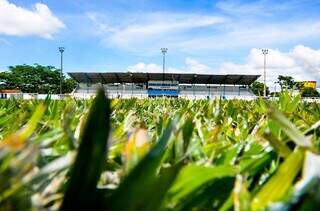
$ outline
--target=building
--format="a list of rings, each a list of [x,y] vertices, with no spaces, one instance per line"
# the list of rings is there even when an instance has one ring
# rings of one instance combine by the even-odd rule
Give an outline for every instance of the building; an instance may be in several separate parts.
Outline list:
[[[302,81],[303,87],[304,88],[309,88],[316,89],[317,87],[317,81]]]
[[[3,89],[1,90],[0,91],[0,99],[6,99],[12,96],[16,97],[14,98],[20,98],[16,96],[20,96],[22,94],[21,90],[15,89]]]
[[[74,90],[73,95],[80,98],[88,98],[95,94],[97,87],[103,86],[109,97],[114,98],[128,98],[135,97],[139,98],[154,97],[159,97],[163,96],[170,97],[178,97],[194,99],[205,99],[219,97],[230,99],[231,98],[254,98],[255,96],[250,89],[249,86],[261,76],[259,75],[217,75],[197,74],[159,73],[142,73],[120,72],[68,72],[69,76],[78,82],[78,87]]]

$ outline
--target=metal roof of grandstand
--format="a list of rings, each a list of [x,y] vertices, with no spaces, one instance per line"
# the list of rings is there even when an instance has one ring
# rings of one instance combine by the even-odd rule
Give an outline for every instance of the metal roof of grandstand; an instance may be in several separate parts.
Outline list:
[[[234,74],[220,75],[198,74],[190,74],[168,73],[150,73],[128,72],[68,72],[69,76],[71,77],[79,83],[100,83],[104,84],[113,83],[146,83],[149,81],[174,80],[179,82],[181,84],[227,84],[250,85],[261,76],[259,75],[246,75]]]

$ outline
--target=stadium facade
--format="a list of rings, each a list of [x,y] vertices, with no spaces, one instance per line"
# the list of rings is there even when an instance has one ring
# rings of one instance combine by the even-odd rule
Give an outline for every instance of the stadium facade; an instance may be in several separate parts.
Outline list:
[[[160,97],[164,96],[169,97],[179,97],[193,99],[209,99],[218,97],[222,97],[227,99],[238,98],[244,99],[249,98],[251,99],[255,97],[249,86],[261,76],[259,75],[220,75],[198,74],[161,73],[147,73],[125,72],[68,72],[69,76],[79,83],[72,95],[79,98],[89,98],[95,94],[97,88],[103,86],[109,97],[114,98],[130,98],[134,97],[138,98],[155,97]]]

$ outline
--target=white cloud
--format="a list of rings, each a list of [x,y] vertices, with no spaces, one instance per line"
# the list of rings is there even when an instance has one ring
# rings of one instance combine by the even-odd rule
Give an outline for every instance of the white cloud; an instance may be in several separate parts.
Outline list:
[[[300,45],[298,45],[288,52],[281,52],[277,50],[270,49],[267,58],[267,85],[273,88],[277,79],[278,75],[283,75],[292,76],[296,80],[300,81],[305,80],[316,80],[320,83],[320,50],[311,49],[311,48]],[[230,62],[223,63],[221,64],[219,72],[223,74],[260,74],[262,77],[258,80],[263,81],[263,56],[261,50],[253,48],[250,52],[247,58],[247,62],[244,64],[237,64]]]
[[[291,22],[283,22],[271,23],[256,21],[239,21],[235,20],[225,24],[222,28],[219,33],[213,33],[205,36],[201,36],[194,38],[187,39],[183,41],[175,43],[174,47],[187,52],[190,51],[232,50],[244,48],[253,48],[257,46],[277,46],[289,43],[298,42],[302,40],[308,40],[317,39],[320,35],[320,20],[306,20]]]
[[[312,4],[312,1],[308,0],[285,0],[279,1],[265,0],[249,1],[249,2],[237,0],[223,0],[217,2],[216,5],[217,8],[226,13],[227,13],[238,16],[251,16],[255,15],[260,16],[270,16],[276,12],[280,12],[283,13],[303,6]]]
[[[317,80],[320,84],[320,50],[316,50],[302,45],[298,45],[288,52],[284,52],[274,49],[269,49],[269,52],[266,58],[267,64],[267,84],[273,91],[278,75],[292,76],[296,81],[311,80]],[[192,58],[186,58],[184,66],[180,68],[176,68],[168,67],[166,71],[172,73],[186,73],[209,74],[246,74],[261,75],[259,81],[263,82],[264,58],[260,49],[253,48],[250,51],[244,64],[238,64],[231,62],[223,62],[218,69],[214,69]],[[130,66],[127,70],[131,72],[162,72],[162,66],[157,64],[152,64],[138,63],[138,64]]]
[[[252,3],[244,4],[242,1],[232,1],[221,1],[217,4],[218,10],[210,14],[163,12],[127,13],[115,14],[87,13],[87,16],[94,26],[93,32],[100,37],[102,43],[108,47],[148,55],[157,53],[160,47],[167,47],[178,52],[201,54],[220,51],[257,48],[261,46],[276,47],[282,47],[308,41],[317,41],[320,34],[320,20],[314,16],[300,17],[298,11],[301,6],[301,2],[296,0],[279,3],[271,2],[263,0]],[[293,13],[294,10],[294,15],[289,18],[285,18],[288,12]],[[263,9],[268,6],[267,12],[261,16]],[[229,12],[237,8],[236,12]],[[117,18],[121,14],[121,19]]]
[[[56,33],[61,29],[65,27],[64,23],[55,16],[51,12],[47,5],[40,3],[36,3],[33,9],[29,10],[25,8],[20,7],[12,3],[7,0],[0,0],[0,34],[16,36],[28,36],[32,35],[34,36],[38,36],[49,39]]]
[[[186,67],[187,72],[202,74],[209,74],[214,70],[208,66],[204,64],[203,64],[196,60],[191,58],[187,58],[185,59]]]
[[[11,45],[11,43],[4,39],[1,39],[0,37],[0,45]]]
[[[295,67],[296,65],[295,59],[289,56],[285,53],[283,53],[278,50],[270,49],[268,54],[267,57],[268,67],[273,69],[277,69],[284,68],[286,69]],[[260,49],[253,48],[255,49],[251,49],[250,53],[247,60],[249,65],[256,68],[262,68],[264,64],[264,62],[261,51]]]
[[[266,14],[266,10],[270,8],[266,7],[265,6],[263,1],[259,1],[252,3],[253,2],[248,3],[244,3],[239,1],[229,0],[224,0],[222,1],[218,1],[216,5],[216,7],[224,12],[231,14],[244,15],[249,15],[253,13],[259,13]]]
[[[128,67],[127,70],[130,72],[140,72],[157,73],[162,71],[162,67],[159,65],[151,63],[152,64],[146,64],[141,62],[141,63],[136,64]]]
[[[191,31],[196,29],[205,28],[207,29],[216,25],[226,22],[227,18],[221,16],[197,14],[158,12],[139,14],[123,14],[119,22],[119,19],[115,20],[109,13],[108,15],[92,12],[87,14],[87,16],[97,28],[95,34],[101,36],[105,45],[133,51],[137,49],[141,51],[148,49],[157,49],[164,44],[168,47],[182,39]]]
[[[195,59],[190,58],[186,58],[185,61],[185,66],[181,68],[177,68],[169,67],[166,70],[166,72],[173,73],[191,73],[204,74],[208,74],[212,73],[213,69],[206,65],[201,63]],[[136,72],[161,73],[163,70],[161,65],[150,63],[152,64],[147,64],[142,62],[128,67],[126,71],[132,72]]]
[[[308,47],[301,45],[297,45],[293,50],[291,54],[292,54],[293,58],[294,58],[306,68],[311,69],[309,70],[314,71],[319,74],[320,74],[320,50],[315,50]]]

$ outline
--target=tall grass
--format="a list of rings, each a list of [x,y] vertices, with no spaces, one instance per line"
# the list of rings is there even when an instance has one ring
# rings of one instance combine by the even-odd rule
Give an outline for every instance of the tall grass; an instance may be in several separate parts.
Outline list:
[[[203,100],[191,101],[180,99],[148,99],[108,100],[101,89],[94,100],[80,101],[72,99],[57,101],[48,99],[44,101],[26,101],[12,100],[0,101],[0,210],[169,210],[317,210],[320,206],[320,104],[300,102],[300,96],[292,96],[285,92],[278,101],[267,101],[260,99],[253,101],[229,100]]]

